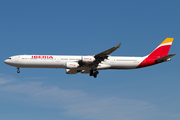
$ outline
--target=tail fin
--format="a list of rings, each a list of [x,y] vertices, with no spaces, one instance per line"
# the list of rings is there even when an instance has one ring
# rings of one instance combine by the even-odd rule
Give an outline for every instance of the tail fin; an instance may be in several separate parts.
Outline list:
[[[152,53],[148,55],[148,58],[158,58],[162,57],[167,56],[171,46],[174,38],[166,38]]]
[[[166,38],[153,52],[146,56],[145,56],[144,60],[136,67],[139,68],[144,67],[156,64],[162,62],[170,60],[171,57],[175,55],[176,54],[168,55],[168,53],[172,44],[174,38]]]

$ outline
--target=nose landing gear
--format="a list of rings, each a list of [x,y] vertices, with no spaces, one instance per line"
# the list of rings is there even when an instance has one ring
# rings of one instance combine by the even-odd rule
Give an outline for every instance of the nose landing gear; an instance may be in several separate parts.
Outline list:
[[[20,73],[19,66],[17,69],[17,73]]]

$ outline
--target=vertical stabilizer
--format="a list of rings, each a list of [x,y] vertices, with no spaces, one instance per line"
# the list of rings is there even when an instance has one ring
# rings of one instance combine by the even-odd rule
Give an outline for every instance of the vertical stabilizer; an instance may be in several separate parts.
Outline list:
[[[152,53],[147,56],[150,58],[158,57],[156,58],[160,57],[158,58],[162,57],[167,56],[171,46],[174,38],[166,38]]]
[[[171,46],[174,38],[166,38],[153,52],[146,56],[144,60],[141,62],[137,68],[145,67],[148,66],[152,65],[157,64],[157,61],[156,60],[163,57],[167,56]]]

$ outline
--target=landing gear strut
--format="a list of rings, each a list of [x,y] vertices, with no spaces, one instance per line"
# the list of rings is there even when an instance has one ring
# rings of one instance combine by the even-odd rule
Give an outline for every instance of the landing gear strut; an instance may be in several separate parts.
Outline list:
[[[17,73],[20,73],[19,66],[17,69]]]
[[[96,70],[91,70],[89,75],[94,77],[95,78],[96,78],[98,73],[100,73]]]

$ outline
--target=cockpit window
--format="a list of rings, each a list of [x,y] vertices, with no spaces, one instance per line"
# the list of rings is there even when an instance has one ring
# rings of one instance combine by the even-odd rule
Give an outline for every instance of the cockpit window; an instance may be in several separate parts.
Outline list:
[[[12,58],[7,58],[10,59]]]

